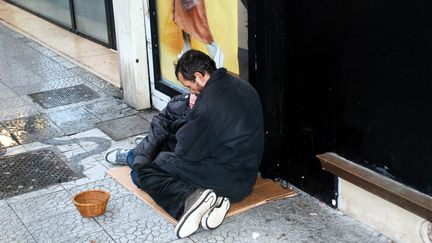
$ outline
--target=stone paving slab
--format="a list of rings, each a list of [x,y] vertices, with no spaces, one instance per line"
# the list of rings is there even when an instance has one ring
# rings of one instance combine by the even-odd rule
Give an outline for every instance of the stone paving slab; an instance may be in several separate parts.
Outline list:
[[[51,194],[55,192],[61,191],[65,189],[61,184],[54,184],[56,185],[49,186],[45,188],[27,193],[8,198],[4,200],[3,201],[7,202],[9,206],[15,204],[29,200],[49,194]]]
[[[72,86],[83,84],[87,84],[86,80],[82,79],[79,77],[67,77],[69,78],[60,79],[53,81],[45,81],[41,83],[29,83],[25,85],[21,86],[15,86],[10,88],[19,95],[22,96],[35,93],[53,90],[57,89],[66,88]]]
[[[78,67],[56,53],[40,44],[0,24],[1,25],[0,58],[0,97],[2,109],[0,109],[0,121],[4,121],[27,117],[35,115],[40,115],[49,112],[49,118],[54,117],[56,112],[60,112],[64,109],[85,109],[83,106],[94,103],[98,103],[102,100],[119,100],[122,96],[121,90],[102,79],[80,67]],[[63,88],[67,88],[76,85],[85,85],[96,91],[101,98],[93,101],[84,101],[58,107],[46,109],[40,108],[37,104],[27,97],[26,95],[41,92],[53,92]],[[61,124],[64,134],[72,134],[94,128],[94,124],[101,121],[118,118],[137,113],[137,111],[126,107],[118,114],[117,110],[108,110],[102,115],[105,119],[101,120],[96,116],[94,120],[69,121]],[[40,138],[33,140],[20,141],[20,144],[35,142]],[[44,137],[39,139],[49,138],[51,137]]]
[[[0,99],[0,110],[18,108],[16,107],[22,106],[29,105],[28,101],[27,101],[22,97],[14,97],[10,98]]]
[[[94,124],[101,122],[100,120],[88,111],[83,107],[79,107],[75,108],[64,109],[59,111],[48,112],[47,115],[50,119],[52,121],[67,135],[81,132],[93,129],[96,125]]]
[[[18,146],[6,148],[5,150],[6,150],[4,154],[1,156],[7,156],[16,154],[23,153],[27,151],[22,145],[18,145]]]
[[[50,138],[62,136],[64,134],[59,127],[58,127],[44,115],[39,114],[30,116],[2,122],[0,124],[10,132],[18,141],[21,144],[34,142]]]
[[[5,243],[13,243],[22,242],[31,243],[35,243],[37,242],[25,226],[19,226],[21,227],[17,227],[5,230],[2,230],[0,236],[0,242]]]
[[[1,82],[0,83],[0,90],[5,89],[7,89],[7,86]],[[3,66],[2,68],[4,68]],[[0,66],[0,68],[1,68],[1,67]]]
[[[96,221],[104,228],[119,227],[124,224],[133,221],[144,219],[150,220],[155,217],[160,219],[164,218],[158,214],[149,206],[144,202],[136,197],[132,194],[129,194],[122,197],[111,200],[108,202],[105,214],[95,217]],[[168,221],[165,222],[169,223]]]
[[[75,207],[71,200],[71,195],[65,190],[55,192],[35,197],[28,199],[19,200],[15,200],[9,204],[16,213],[20,219],[24,224],[29,225],[33,223],[37,224],[41,220],[58,215],[72,211],[76,211]]]
[[[89,243],[93,241],[96,243],[96,242],[107,243],[112,243],[117,242],[112,238],[113,237],[109,235],[103,230],[99,230],[101,231],[91,232],[88,234],[71,238],[65,239],[61,239],[57,242],[68,243],[72,243],[70,242],[77,243]]]
[[[0,147],[4,148],[12,147],[18,145],[18,141],[13,137],[13,135],[0,124]]]
[[[27,105],[19,106],[17,107],[7,108],[0,110],[0,121],[5,121],[17,119],[21,118],[25,118],[31,116],[40,115],[42,111],[40,107],[38,105],[34,104],[31,104]]]
[[[97,127],[109,136],[114,140],[117,141],[144,133],[148,131],[150,124],[147,120],[142,118],[143,117],[136,115],[120,118],[113,120],[103,122],[97,124]]]
[[[132,193],[115,181],[109,178],[108,178],[77,186],[71,188],[67,190],[70,195],[73,196],[82,191],[95,189],[108,191],[110,194],[110,201],[123,198],[123,197],[132,195]]]
[[[138,113],[138,111],[137,111],[118,99],[108,99],[110,100],[105,100],[101,102],[90,104],[85,106],[86,109],[100,119],[100,120],[105,121],[111,120],[124,117],[127,116],[133,115]]]
[[[2,75],[1,79],[3,83],[9,87],[9,88],[14,89],[14,87],[24,86],[29,85],[39,85],[44,82],[44,81],[35,74],[31,72],[26,73],[21,70],[15,70],[17,71],[13,71],[13,75],[5,76],[7,75]],[[15,65],[17,64],[12,64]]]
[[[4,201],[0,201],[0,229],[5,230],[3,231],[10,229],[24,226],[18,217],[10,206],[3,200]]]
[[[108,94],[114,97],[121,98],[121,93],[119,93],[119,89],[110,83],[93,74],[86,70],[82,68],[72,68],[74,69],[70,69],[70,71],[83,78],[87,80]]]
[[[151,243],[156,242],[172,242],[177,240],[172,224],[161,218],[156,217],[152,217],[151,220],[147,219],[141,219],[133,221],[130,221],[119,226],[107,228],[106,230],[113,238],[117,242],[147,242]]]
[[[358,222],[321,203],[300,191],[298,196],[288,199],[272,202],[234,217],[227,218],[222,225],[213,231],[201,231],[189,237],[195,242],[304,242],[386,242],[391,243],[389,239],[362,225]]]
[[[100,231],[100,227],[93,218],[84,218],[76,211],[71,211],[63,214],[58,214],[52,217],[45,218],[27,225],[29,232],[33,235],[37,242],[72,242],[71,240],[75,238],[80,238],[85,236],[93,232]]]
[[[3,84],[1,88],[0,86],[0,97],[1,99],[12,98],[16,98],[18,95],[11,90],[11,89],[4,85]]]

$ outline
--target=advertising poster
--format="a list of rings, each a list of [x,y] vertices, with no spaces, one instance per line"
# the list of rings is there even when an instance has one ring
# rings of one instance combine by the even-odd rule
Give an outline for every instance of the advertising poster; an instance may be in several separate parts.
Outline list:
[[[178,82],[174,72],[174,65],[183,52],[191,48],[200,50],[212,57],[215,61],[217,66],[223,66],[231,72],[235,74],[239,74],[238,54],[238,16],[237,1],[229,0],[157,0],[156,5],[157,9],[160,63],[162,82],[171,87],[181,92],[186,92],[185,88]]]

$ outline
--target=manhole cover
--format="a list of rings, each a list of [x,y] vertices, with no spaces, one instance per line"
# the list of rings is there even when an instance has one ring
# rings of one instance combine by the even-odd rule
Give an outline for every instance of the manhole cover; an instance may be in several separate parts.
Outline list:
[[[74,173],[56,154],[54,151],[45,149],[0,158],[0,200],[6,198],[36,190],[55,184],[78,179],[80,177]]]
[[[82,85],[78,85],[59,89],[51,90],[43,92],[31,94],[27,95],[31,98],[37,103],[44,108],[49,108],[71,104],[94,99],[98,98],[100,96],[94,91],[85,85],[81,84]]]

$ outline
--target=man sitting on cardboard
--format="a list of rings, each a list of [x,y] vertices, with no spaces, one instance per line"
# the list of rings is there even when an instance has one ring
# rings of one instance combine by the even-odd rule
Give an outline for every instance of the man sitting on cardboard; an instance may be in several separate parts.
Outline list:
[[[250,194],[256,179],[263,151],[264,141],[262,108],[258,94],[250,84],[227,73],[225,68],[216,69],[214,61],[201,51],[191,50],[182,55],[175,67],[175,73],[179,81],[190,90],[191,94],[177,96],[171,99],[164,110],[152,119],[148,135],[133,149],[115,149],[106,154],[106,161],[116,164],[128,164],[132,169],[131,176],[133,182],[151,196],[157,204],[173,217],[179,220],[175,228],[176,235],[180,238],[187,237],[196,231],[200,225],[205,229],[214,229],[221,224],[229,208],[230,202],[238,202]]]

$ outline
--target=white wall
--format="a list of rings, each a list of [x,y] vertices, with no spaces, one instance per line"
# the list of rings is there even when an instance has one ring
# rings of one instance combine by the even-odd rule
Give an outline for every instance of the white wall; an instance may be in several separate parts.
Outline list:
[[[150,96],[149,73],[147,55],[146,31],[144,19],[145,6],[143,0],[113,0],[114,19],[116,32],[117,49],[119,56],[120,73],[121,85],[123,89],[124,99],[126,103],[137,109],[151,108]]]
[[[160,111],[164,108],[170,99],[170,97],[155,89],[155,83],[154,76],[155,78],[153,67],[153,55],[151,35],[150,22],[150,16],[149,9],[148,0],[144,0],[145,15],[146,35],[148,57],[148,61],[150,69],[149,71],[150,77],[150,82],[151,94],[152,104],[153,108],[154,108]]]
[[[402,208],[344,180],[339,178],[339,191],[338,206],[339,210],[345,212],[346,214],[363,222],[385,235],[391,238],[396,242],[417,243],[430,242],[426,235],[426,229],[429,223],[424,219]],[[423,232],[423,238],[420,236]]]

